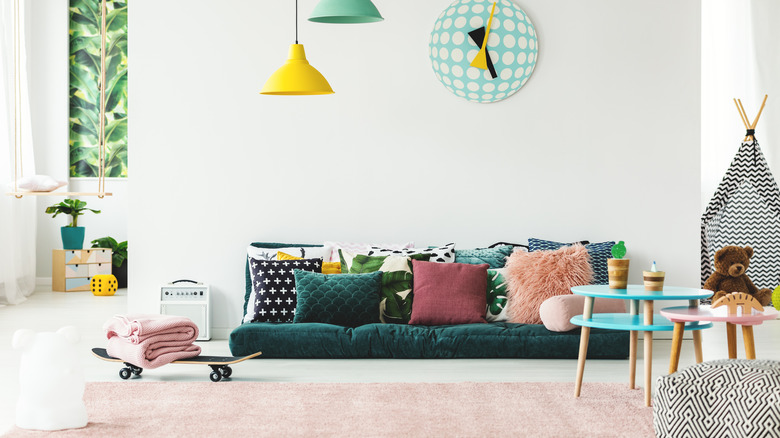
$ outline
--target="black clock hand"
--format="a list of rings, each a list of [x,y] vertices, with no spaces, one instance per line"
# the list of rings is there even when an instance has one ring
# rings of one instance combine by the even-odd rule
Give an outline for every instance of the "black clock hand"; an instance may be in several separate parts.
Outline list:
[[[481,48],[483,44],[485,37],[486,30],[484,26],[469,32],[469,35],[471,39],[477,46]],[[488,52],[486,57],[487,65],[489,71],[493,79],[497,78],[497,73]]]

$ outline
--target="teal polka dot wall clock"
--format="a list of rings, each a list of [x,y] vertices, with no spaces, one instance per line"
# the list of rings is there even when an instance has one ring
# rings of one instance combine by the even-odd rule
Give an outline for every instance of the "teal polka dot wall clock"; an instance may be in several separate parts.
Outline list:
[[[429,54],[435,75],[448,90],[458,96],[473,102],[484,103],[497,102],[515,94],[527,82],[534,70],[537,61],[538,43],[536,31],[527,14],[511,0],[456,0],[440,14],[430,35]]]

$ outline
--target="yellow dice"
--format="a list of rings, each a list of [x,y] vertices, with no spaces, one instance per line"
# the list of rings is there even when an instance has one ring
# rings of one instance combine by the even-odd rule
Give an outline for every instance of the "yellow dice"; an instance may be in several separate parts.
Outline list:
[[[102,275],[96,275],[92,277],[91,282],[91,290],[94,296],[110,296],[114,295],[117,290],[117,280],[115,276],[108,274]]]

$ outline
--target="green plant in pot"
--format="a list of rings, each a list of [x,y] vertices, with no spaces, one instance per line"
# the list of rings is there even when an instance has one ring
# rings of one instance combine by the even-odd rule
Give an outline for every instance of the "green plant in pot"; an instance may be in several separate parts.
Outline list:
[[[78,227],[78,216],[84,215],[84,211],[90,211],[97,214],[101,211],[86,208],[87,203],[76,199],[65,199],[64,201],[46,208],[45,213],[51,214],[55,217],[62,213],[72,217],[70,224],[61,228],[61,233],[63,244],[63,249],[82,249],[85,233],[85,227]]]
[[[93,248],[108,248],[112,250],[112,273],[117,279],[119,289],[120,288],[127,288],[128,265],[127,256],[128,256],[127,247],[127,241],[117,242],[113,237],[104,237],[90,241]]]

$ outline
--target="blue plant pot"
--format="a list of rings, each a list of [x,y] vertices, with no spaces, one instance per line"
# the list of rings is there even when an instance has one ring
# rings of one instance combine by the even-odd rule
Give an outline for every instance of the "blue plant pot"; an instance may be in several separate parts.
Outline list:
[[[82,249],[85,236],[85,227],[61,227],[61,234],[63,245],[63,249],[69,250],[76,249]]]

